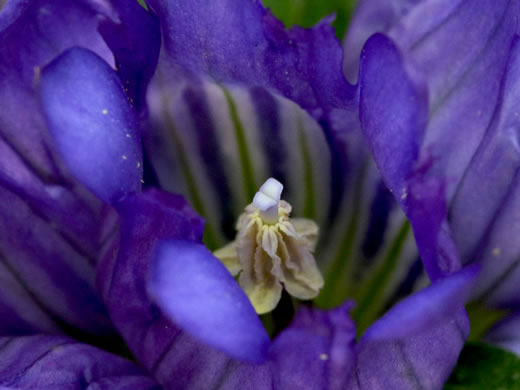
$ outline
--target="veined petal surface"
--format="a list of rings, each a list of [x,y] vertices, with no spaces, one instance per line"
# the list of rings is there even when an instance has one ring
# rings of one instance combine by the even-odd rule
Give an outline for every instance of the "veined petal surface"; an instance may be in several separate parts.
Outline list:
[[[7,286],[13,286],[13,279],[18,283],[18,302],[11,301],[12,293],[5,292],[12,314],[23,307],[40,306],[39,310],[26,312],[21,316],[30,323],[17,328],[19,333],[22,329],[63,331],[61,325],[80,329],[89,333],[105,333],[113,331],[105,309],[94,289],[95,265],[97,257],[101,203],[73,179],[57,153],[42,114],[38,90],[42,68],[67,49],[76,46],[89,49],[113,66],[121,68],[120,78],[131,77],[130,73],[152,72],[146,63],[136,64],[126,66],[126,58],[134,56],[137,42],[147,41],[150,63],[153,69],[153,47],[149,27],[158,31],[158,24],[139,29],[141,22],[130,26],[128,20],[134,13],[147,12],[134,1],[124,5],[85,1],[38,1],[10,0],[0,12],[0,98],[2,105],[0,112],[0,175],[1,219],[10,223],[1,225],[0,256],[4,271],[9,271]],[[101,24],[114,27],[108,46],[98,30]],[[125,46],[121,37],[123,31],[128,36],[133,34],[132,47]],[[110,49],[119,43],[116,59]],[[141,90],[146,76],[139,80]],[[159,43],[155,41],[156,53],[157,59]],[[126,91],[130,99],[135,99],[130,91]]]
[[[85,388],[125,390],[157,390],[161,388],[145,372],[134,363],[122,358],[108,353],[86,344],[82,344],[72,339],[58,336],[37,335],[21,337],[0,337],[0,387],[6,389],[79,390]]]
[[[512,237],[518,233],[516,191],[518,156],[515,103],[518,95],[518,26],[517,19],[520,3],[515,0],[497,3],[485,0],[466,0],[455,2],[436,1],[398,2],[398,6],[385,16],[375,13],[377,1],[366,1],[359,9],[360,19],[353,24],[347,41],[357,42],[377,30],[384,30],[394,41],[394,55],[401,56],[403,69],[410,80],[420,76],[428,89],[428,111],[426,124],[409,123],[401,128],[391,127],[392,116],[380,117],[381,128],[365,122],[364,129],[386,182],[392,184],[394,169],[379,156],[375,147],[386,139],[393,138],[401,154],[407,152],[411,144],[418,145],[415,161],[399,171],[402,186],[394,194],[411,220],[416,236],[426,220],[435,216],[437,235],[419,247],[430,275],[435,278],[471,263],[482,263],[484,268],[473,298],[501,307],[516,307],[518,303],[518,247]],[[395,99],[395,80],[389,74],[379,85],[378,106],[361,99],[362,116],[370,116]],[[361,94],[369,88],[370,77],[364,73],[362,62],[360,84]],[[424,102],[409,100],[409,112],[423,112]],[[423,193],[428,186],[436,186],[438,190],[428,192],[437,195],[424,198],[409,195]],[[368,60],[366,55],[361,62],[392,61],[382,51],[382,56]],[[378,28],[369,26],[379,17]],[[401,78],[401,89],[405,86],[406,78]],[[365,54],[369,55],[370,41]],[[429,19],[424,15],[436,15]]]
[[[153,267],[151,280],[148,285],[148,290],[154,301],[172,321],[194,337],[223,350],[243,360],[263,361],[269,344],[268,336],[251,304],[232,276],[218,259],[212,255],[210,251],[201,244],[187,241],[172,240],[164,242],[159,246]]]
[[[460,352],[469,333],[469,322],[464,309],[464,305],[477,279],[479,268],[472,268],[450,275],[400,302],[390,309],[383,317],[378,320],[365,332],[357,346],[357,361],[349,383],[351,389],[366,389],[383,388],[392,390],[421,388],[432,389],[441,388],[449,376],[456,363]]]

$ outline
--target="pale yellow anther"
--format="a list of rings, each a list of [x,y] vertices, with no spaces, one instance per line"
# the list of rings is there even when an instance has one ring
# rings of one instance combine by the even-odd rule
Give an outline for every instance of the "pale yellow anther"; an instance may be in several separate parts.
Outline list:
[[[315,298],[323,285],[323,280],[312,253],[318,237],[318,227],[313,221],[306,219],[290,219],[291,205],[280,199],[283,185],[274,179],[268,179],[255,196],[252,204],[248,205],[237,223],[237,235],[235,240],[214,253],[223,263],[233,275],[239,274],[238,281],[259,314],[267,313],[275,308],[279,301],[284,287],[294,297],[305,300]]]

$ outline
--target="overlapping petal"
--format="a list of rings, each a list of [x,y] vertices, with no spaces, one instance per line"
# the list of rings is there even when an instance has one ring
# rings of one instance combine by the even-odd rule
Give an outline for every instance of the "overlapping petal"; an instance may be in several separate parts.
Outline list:
[[[151,271],[152,275],[148,290],[152,298],[166,316],[185,331],[194,337],[223,350],[240,359],[258,361],[264,360],[269,341],[267,334],[252,305],[232,276],[217,258],[202,244],[186,241],[165,241],[159,248]]]
[[[358,359],[349,383],[352,388],[367,389],[379,388],[392,389],[412,389],[419,388],[434,389],[441,388],[455,366],[459,354],[469,333],[469,322],[464,309],[464,304],[470,295],[478,276],[479,268],[470,268],[454,274],[407,298],[396,305],[370,327],[362,337],[357,347]]]
[[[41,110],[38,88],[42,68],[68,48],[78,46],[92,50],[114,67],[114,58],[110,49],[118,43],[116,59],[122,79],[135,77],[130,73],[151,73],[158,54],[158,43],[150,40],[152,28],[158,31],[158,23],[140,29],[138,33],[128,27],[129,17],[135,12],[146,12],[137,3],[119,4],[38,0],[33,2],[12,0],[5,5],[0,14],[0,98],[2,102],[0,113],[0,190],[2,201],[0,215],[10,224],[2,224],[0,244],[1,261],[5,270],[9,270],[11,280],[18,280],[18,302],[10,301],[10,310],[28,320],[27,329],[48,331],[70,326],[90,332],[111,332],[112,328],[105,310],[94,289],[94,266],[97,256],[101,203],[72,178],[56,151]],[[149,40],[149,44],[145,53],[149,57],[151,68],[144,62],[126,66],[126,60],[134,55],[137,43]],[[101,24],[114,27],[108,47],[98,29]],[[19,313],[22,307],[28,308],[35,305],[41,306],[38,315],[27,315]],[[138,78],[141,90],[147,81],[147,76]],[[126,46],[128,36],[134,34],[132,45]],[[124,31],[124,40],[118,41]],[[134,100],[132,92],[126,91]],[[82,150],[77,144],[75,150]]]
[[[117,207],[120,218],[120,236],[117,230],[107,229],[109,242],[98,268],[98,285],[113,321],[134,354],[161,384],[169,388],[197,388],[197,384],[211,383],[226,375],[223,368],[232,363],[231,353],[250,360],[259,360],[266,351],[268,338],[247,298],[224,268],[200,243],[203,225],[201,220],[182,197],[154,190],[132,196],[120,202]],[[167,240],[186,240],[182,243],[165,243],[166,252],[159,256],[157,268],[152,267],[159,242]],[[221,299],[217,306],[212,305],[212,292],[207,292],[210,285]],[[152,272],[151,286],[147,287],[148,277],[153,270],[163,272],[157,280],[157,273]],[[199,341],[201,339],[227,352],[221,352]],[[173,292],[178,292],[172,301],[165,299]],[[156,303],[148,296],[148,288],[153,293]],[[175,267],[183,267],[183,261],[186,268],[174,273]],[[175,306],[174,301],[183,297],[184,301]],[[183,255],[175,253],[174,248],[182,251]],[[232,332],[250,332],[246,335]],[[229,314],[238,316],[233,319]],[[219,328],[211,327],[220,324]]]
[[[36,335],[21,337],[0,337],[0,388],[5,389],[44,389],[68,390],[89,388],[127,390],[156,390],[161,388],[145,372],[134,363],[103,351],[89,345],[83,344],[68,338],[57,336]]]
[[[420,74],[428,88],[428,124],[409,123],[400,129],[393,127],[391,113],[380,120],[383,125],[379,128],[365,121],[364,130],[374,151],[378,165],[388,184],[393,182],[394,166],[383,159],[376,146],[393,137],[399,154],[408,151],[411,144],[419,145],[416,160],[400,171],[401,187],[394,194],[408,214],[417,235],[428,220],[436,221],[437,236],[428,243],[418,243],[432,278],[454,270],[462,264],[483,263],[485,268],[475,296],[497,305],[516,306],[518,296],[516,287],[518,251],[514,240],[506,238],[516,231],[516,195],[517,136],[514,130],[517,77],[517,16],[520,5],[517,1],[495,2],[483,0],[468,0],[456,2],[403,2],[376,23],[372,24],[379,16],[375,11],[376,2],[367,1],[359,10],[361,18],[352,26],[348,42],[359,42],[371,32],[383,29],[395,42],[395,54],[369,59],[370,42],[361,67],[361,96],[368,85],[368,76],[363,76],[363,65],[370,61],[390,63],[395,55],[402,58],[402,67],[410,80]],[[361,101],[362,116],[374,115],[395,99],[396,79],[389,75],[379,84],[378,105],[373,105],[369,100]],[[411,90],[409,111],[423,112],[424,103],[413,101]],[[406,87],[407,78],[399,77],[398,85],[403,91]],[[418,23],[426,14],[435,16],[426,23]],[[415,193],[413,202],[409,197]],[[429,187],[428,195],[423,191]]]

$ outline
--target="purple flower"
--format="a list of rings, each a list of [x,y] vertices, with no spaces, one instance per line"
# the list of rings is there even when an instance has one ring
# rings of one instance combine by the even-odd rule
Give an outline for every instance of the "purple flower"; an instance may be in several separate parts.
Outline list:
[[[439,236],[444,238],[444,208],[437,207],[447,183],[427,179],[423,165],[415,170],[420,126],[428,110],[420,105],[425,92],[409,72],[408,64],[389,39],[378,35],[368,42],[362,57],[360,85],[352,87],[342,75],[342,51],[327,20],[309,30],[295,28],[288,31],[256,1],[149,1],[149,12],[132,2],[48,1],[9,1],[0,15],[0,95],[5,106],[0,112],[0,210],[2,221],[0,235],[0,314],[0,386],[7,388],[182,388],[377,389],[440,388],[449,376],[470,329],[464,307],[478,273],[477,267],[445,269],[449,275],[436,275]],[[316,302],[336,309],[324,310],[301,304],[291,323],[270,340],[247,295],[212,252],[233,239],[235,221],[268,176],[284,182],[286,198],[293,207],[293,215],[315,220],[321,231],[315,254],[326,283]],[[435,283],[397,303],[381,317],[387,305],[400,298],[418,277],[405,271],[417,258],[406,219],[391,200],[364,146],[359,125],[370,140],[375,159],[389,188],[396,193],[396,184],[411,183],[405,210],[413,225],[423,260]],[[383,144],[376,139],[381,119],[388,112],[402,113],[387,121],[412,139],[402,150],[399,136]],[[185,195],[195,209],[181,196],[152,188],[141,191],[143,169],[155,173],[162,188]],[[382,101],[387,95],[370,92],[397,80],[395,101]],[[293,268],[277,279],[291,293],[289,275],[299,275]],[[359,321],[362,335],[358,342],[350,311]],[[280,320],[282,311],[274,311],[272,321]],[[357,310],[346,297],[358,298]],[[141,136],[147,158],[142,159]],[[135,363],[122,358],[130,353]],[[410,170],[422,176],[407,177]]]

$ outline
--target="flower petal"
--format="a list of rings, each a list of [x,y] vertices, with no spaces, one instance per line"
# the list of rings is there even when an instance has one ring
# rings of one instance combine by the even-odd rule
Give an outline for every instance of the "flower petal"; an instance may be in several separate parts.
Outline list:
[[[430,389],[438,389],[442,388],[454,367],[469,332],[469,322],[464,312],[460,311],[442,321],[419,333],[404,339],[373,341],[360,344],[358,348],[358,360],[349,383],[349,389],[367,389],[382,388],[390,390],[404,390],[421,388]]]
[[[430,275],[434,278],[457,269],[459,264],[481,263],[485,266],[474,297],[499,306],[517,305],[518,301],[516,282],[520,276],[517,265],[519,249],[515,241],[517,212],[516,179],[518,149],[516,132],[512,130],[516,122],[515,102],[517,98],[518,46],[516,14],[520,11],[520,1],[497,3],[485,0],[469,0],[464,2],[423,2],[409,9],[401,8],[402,17],[392,16],[387,32],[395,41],[410,78],[418,72],[423,75],[429,89],[429,116],[422,142],[420,136],[412,137],[412,142],[422,143],[414,163],[399,170],[405,193],[393,193],[398,198],[412,193],[419,194],[434,182],[440,190],[434,202],[416,197],[414,202],[401,201],[417,234],[426,210],[440,226],[437,237],[419,245]],[[377,86],[382,90],[380,104],[384,106],[393,101],[393,79],[391,74]],[[371,123],[365,123],[365,132],[370,134],[370,144],[376,145],[382,142],[391,126],[384,126],[382,131],[367,130]],[[380,163],[379,168],[387,181],[391,181],[394,170],[392,164]],[[396,138],[400,152],[409,150],[410,138]],[[425,23],[416,23],[427,14],[436,16]],[[467,26],[472,26],[470,35],[457,33]],[[377,112],[378,108],[367,101],[364,107]],[[438,7],[439,12],[431,12],[433,7]],[[488,186],[481,185],[484,178]]]
[[[375,160],[379,168],[383,170],[387,186],[399,198],[406,195],[406,183],[407,173],[411,171],[417,158],[427,118],[427,98],[426,91],[420,81],[413,80],[405,68],[404,62],[392,41],[382,34],[376,34],[368,41],[363,50],[360,77],[360,116],[362,128],[366,137],[370,140],[370,146]]]
[[[152,278],[147,290],[163,312],[177,325],[196,338],[243,360],[260,361],[264,359],[269,341],[267,334],[255,311],[247,298],[231,275],[216,257],[201,244],[187,241],[167,241],[159,247],[157,257],[152,269]]]
[[[121,84],[115,73],[100,57],[85,49],[75,48],[69,50],[45,67],[42,72],[40,88],[43,108],[50,132],[54,138],[59,152],[76,178],[105,202],[111,203],[130,193],[140,190],[142,173],[142,159],[137,121],[125,95]]]
[[[328,311],[313,309],[301,308],[289,327],[279,334],[273,343],[270,353],[275,368],[274,383],[274,388],[287,389],[324,389],[335,390],[344,389],[350,372],[355,362],[355,326],[348,313],[354,304],[347,302],[336,309]]]
[[[362,342],[374,341],[390,339],[404,339],[448,318],[450,314],[456,313],[463,308],[470,295],[473,286],[480,271],[479,267],[469,267],[436,282],[432,285],[414,294],[397,304],[366,331],[362,338]]]
[[[520,123],[518,115],[517,104],[520,97],[520,37],[516,36],[511,45],[508,66],[503,79],[499,98],[496,104],[496,110],[484,137],[471,160],[452,200],[449,218],[455,242],[465,263],[483,263],[482,277],[476,292],[476,297],[485,298],[487,302],[499,306],[518,306],[520,302],[518,294],[518,282],[520,278],[520,245],[516,238],[520,232],[520,140],[518,130]],[[467,226],[471,226],[471,234],[468,234]]]
[[[2,258],[0,258],[0,316],[2,320],[0,323],[0,335],[19,335],[39,333],[42,330],[49,333],[60,333],[59,327],[54,322],[51,315],[43,309],[42,305],[31,294],[9,268]]]
[[[281,22],[277,20],[258,2],[239,0],[218,0],[209,4],[201,0],[190,1],[186,0],[175,3],[159,0],[153,0],[148,3],[157,13],[163,26],[169,26],[164,32],[165,60],[179,73],[176,77],[183,75],[206,75],[218,82],[227,83],[240,83],[276,89],[283,95],[308,109],[343,107],[342,99],[347,99],[355,94],[355,89],[348,85],[341,72],[342,52],[328,19],[311,29],[294,28],[286,32]]]
[[[0,384],[6,388],[51,390],[80,389],[87,388],[125,390],[136,389],[159,389],[158,385],[141,369],[133,363],[122,358],[97,349],[89,345],[79,343],[71,339],[54,336],[37,335],[22,337],[6,337],[0,338],[0,360],[2,364],[0,368]]]
[[[0,26],[4,26],[1,32],[0,55],[0,77],[2,84],[0,91],[0,98],[3,107],[0,113],[1,133],[2,137],[26,158],[32,165],[37,166],[47,174],[51,174],[53,163],[46,148],[50,144],[34,87],[37,82],[41,68],[66,49],[75,46],[82,46],[91,49],[108,61],[112,61],[110,52],[97,30],[98,21],[95,11],[76,2],[40,0],[30,3],[23,0],[14,0],[8,2],[0,15]]]
[[[157,246],[163,240],[189,240],[196,246],[200,241],[203,225],[201,220],[182,197],[154,190],[134,195],[120,202],[117,207],[120,218],[121,233],[120,237],[107,237],[110,243],[99,263],[98,272],[98,286],[110,313],[113,321],[135,356],[159,382],[167,388],[204,388],[223,381],[228,374],[224,368],[239,365],[229,355],[199,341],[170,321],[150,298],[147,292],[147,277],[151,271]],[[197,375],[186,375],[186,372],[197,372]],[[198,293],[194,291],[191,296],[195,297]]]
[[[60,186],[46,186],[36,180],[31,172],[29,176],[33,188],[47,196],[43,199],[23,194],[27,188],[21,189],[2,177],[0,189],[0,220],[10,222],[0,224],[0,261],[10,275],[9,279],[14,279],[25,294],[19,296],[20,300],[29,300],[40,307],[48,319],[44,321],[34,319],[30,321],[34,329],[49,331],[49,324],[57,321],[91,333],[105,333],[113,331],[105,308],[94,290],[94,267],[98,234],[95,222],[100,208],[94,203],[83,202],[84,198],[69,192]],[[2,285],[0,289],[2,296],[10,296],[13,291],[3,291],[9,285]],[[77,210],[77,215],[69,214],[70,210]]]
[[[100,22],[99,31],[114,54],[117,64],[116,68],[127,95],[133,107],[138,111],[142,111],[146,109],[145,97],[148,85],[157,65],[161,43],[161,35],[159,23],[157,17],[145,9],[137,1],[111,0],[111,10],[115,13],[114,17],[105,19]]]
[[[9,0],[0,13],[0,99],[2,106],[0,113],[0,220],[10,222],[0,224],[0,261],[9,274],[5,273],[0,294],[11,313],[18,313],[26,325],[21,326],[18,318],[11,322],[3,321],[7,328],[1,329],[9,334],[42,331],[62,331],[62,327],[90,333],[105,333],[113,331],[108,315],[94,288],[95,264],[98,248],[100,202],[74,180],[56,153],[42,114],[37,86],[39,82],[42,68],[65,50],[74,46],[87,47],[113,65],[114,57],[98,31],[100,21],[118,24],[121,28],[130,27],[109,3],[59,0]],[[118,64],[124,68],[124,59],[116,55]],[[138,34],[147,35],[141,29]],[[130,49],[125,55],[133,55]]]
[[[478,269],[470,268],[438,281],[431,286],[400,302],[369,328],[362,337],[358,346],[358,361],[350,381],[350,387],[362,389],[380,388],[391,389],[441,388],[455,365],[459,354],[469,333],[469,322],[465,313],[463,306],[470,293],[478,273]]]

